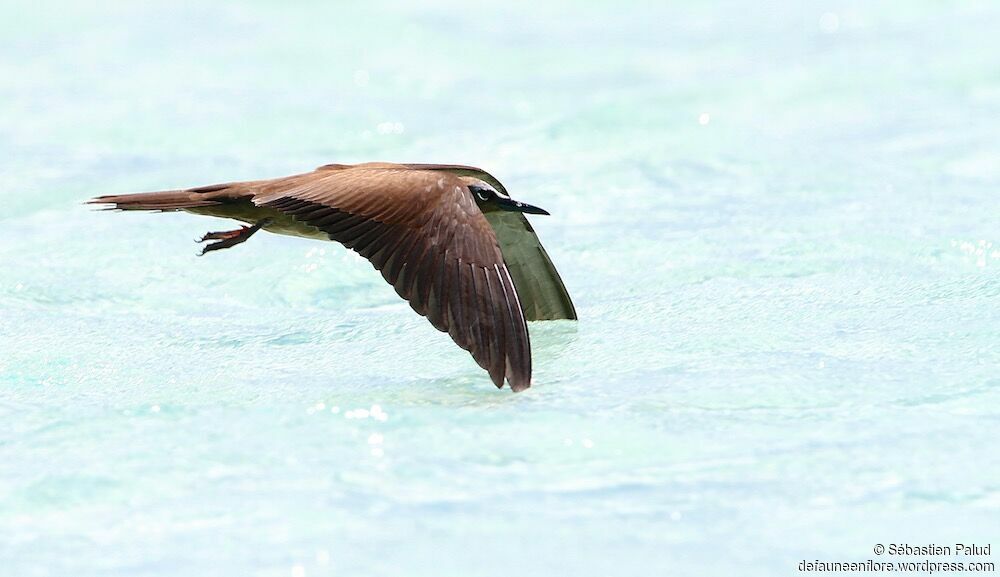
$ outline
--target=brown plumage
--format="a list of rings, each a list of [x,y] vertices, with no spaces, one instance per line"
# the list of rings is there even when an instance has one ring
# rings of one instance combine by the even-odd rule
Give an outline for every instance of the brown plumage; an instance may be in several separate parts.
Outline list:
[[[368,259],[417,313],[427,317],[434,327],[449,334],[458,345],[469,352],[499,388],[506,378],[514,392],[531,386],[531,353],[525,311],[529,320],[552,318],[576,318],[572,303],[547,255],[521,212],[545,212],[510,200],[502,186],[493,176],[473,167],[446,165],[403,165],[383,163],[355,165],[326,165],[312,172],[278,179],[212,185],[184,190],[99,197],[91,201],[122,210],[179,210],[238,219],[255,225],[236,231],[207,234],[203,240],[223,239],[205,249],[226,248],[244,241],[257,230],[338,241]],[[518,252],[513,276],[500,245],[511,253]],[[520,301],[519,292],[529,294],[527,304]],[[505,230],[501,243],[495,230]]]

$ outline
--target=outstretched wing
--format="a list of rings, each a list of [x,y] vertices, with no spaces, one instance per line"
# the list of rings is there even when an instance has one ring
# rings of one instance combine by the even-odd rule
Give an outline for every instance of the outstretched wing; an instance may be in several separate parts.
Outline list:
[[[262,183],[251,199],[255,205],[275,209],[322,231],[369,260],[417,313],[425,316],[438,329],[448,333],[459,346],[468,351],[499,388],[506,378],[514,392],[530,387],[531,365],[529,336],[518,295],[495,234],[464,184],[456,175],[389,165],[381,166],[363,165],[322,170],[306,175]]]
[[[561,277],[524,214],[517,212],[496,211],[487,214],[486,218],[498,239],[504,258],[514,282],[527,320],[577,319],[575,308]],[[424,170],[435,170],[463,176],[470,176],[488,183],[501,193],[508,194],[501,182],[486,171],[475,167],[461,165],[407,164],[412,168]]]

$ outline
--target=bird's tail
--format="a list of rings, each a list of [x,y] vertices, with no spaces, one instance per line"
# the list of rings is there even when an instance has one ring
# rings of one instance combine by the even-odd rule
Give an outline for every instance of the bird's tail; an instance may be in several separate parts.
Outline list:
[[[135,210],[172,211],[220,204],[218,195],[210,194],[220,192],[231,185],[214,185],[189,189],[100,196],[90,200],[86,204],[99,204],[108,205],[104,210]]]

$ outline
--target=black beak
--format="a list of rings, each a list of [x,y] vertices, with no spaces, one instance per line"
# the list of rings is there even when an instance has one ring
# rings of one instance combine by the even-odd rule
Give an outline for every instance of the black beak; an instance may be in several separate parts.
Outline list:
[[[499,207],[504,210],[520,212],[528,214],[550,215],[550,213],[543,209],[532,205],[505,198],[498,197],[496,201]]]

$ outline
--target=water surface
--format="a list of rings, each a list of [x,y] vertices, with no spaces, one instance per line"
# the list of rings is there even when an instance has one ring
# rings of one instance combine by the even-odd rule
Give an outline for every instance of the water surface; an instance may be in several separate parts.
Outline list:
[[[8,575],[293,575],[790,575],[802,559],[865,560],[875,543],[990,542],[999,546],[1000,324],[1000,10],[994,2],[832,2],[514,2],[476,10],[460,2],[278,3],[9,3],[0,8],[0,516],[0,564]],[[198,260],[193,239],[227,223],[189,214],[97,214],[79,204],[91,195],[171,188],[302,172],[328,161],[466,162],[500,176],[513,195],[554,214],[531,219],[575,298],[581,321],[532,324],[535,386],[521,395],[496,390],[470,357],[410,310],[364,261],[339,245],[260,234],[243,246]]]

